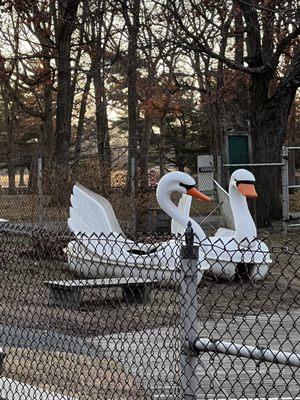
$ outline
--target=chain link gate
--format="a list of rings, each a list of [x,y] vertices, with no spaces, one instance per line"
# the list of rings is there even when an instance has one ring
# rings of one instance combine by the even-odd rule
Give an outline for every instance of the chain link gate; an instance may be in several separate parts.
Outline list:
[[[282,172],[282,190],[283,212],[283,227],[285,232],[287,232],[289,228],[300,227],[300,147],[290,146],[283,146],[282,151],[282,161],[283,165]]]

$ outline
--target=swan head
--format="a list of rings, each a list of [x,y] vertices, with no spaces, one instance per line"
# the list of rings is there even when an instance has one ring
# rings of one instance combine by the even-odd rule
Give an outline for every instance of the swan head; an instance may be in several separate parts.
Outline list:
[[[171,193],[176,192],[189,195],[199,200],[206,201],[212,201],[209,197],[199,191],[196,187],[196,183],[194,179],[189,175],[183,172],[178,171],[174,171],[166,174],[161,178],[158,184],[156,193],[159,204],[163,197],[170,196]]]
[[[255,178],[253,174],[249,171],[244,169],[239,169],[235,171],[234,171],[231,176],[229,185],[229,189],[232,188],[236,189],[238,193],[240,193],[247,198],[257,198],[258,196],[255,187]]]

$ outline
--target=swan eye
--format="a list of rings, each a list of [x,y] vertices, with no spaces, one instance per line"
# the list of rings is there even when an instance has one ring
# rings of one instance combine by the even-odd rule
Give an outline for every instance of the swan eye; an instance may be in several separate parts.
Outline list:
[[[188,185],[181,183],[179,185],[185,188],[187,191],[195,187],[195,185]]]
[[[255,181],[249,180],[236,180],[237,185],[242,184],[251,184],[251,185],[255,184]]]

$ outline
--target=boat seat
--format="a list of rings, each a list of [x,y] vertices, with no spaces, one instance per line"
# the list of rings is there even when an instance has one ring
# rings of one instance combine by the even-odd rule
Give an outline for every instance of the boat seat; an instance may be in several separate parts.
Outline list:
[[[89,289],[102,288],[121,287],[123,294],[123,300],[129,303],[145,303],[149,300],[152,286],[159,282],[155,280],[138,278],[106,278],[102,279],[85,279],[71,280],[49,281],[44,282],[45,286],[50,289],[49,296],[49,305],[62,308],[75,309],[79,309],[82,296],[83,290]]]

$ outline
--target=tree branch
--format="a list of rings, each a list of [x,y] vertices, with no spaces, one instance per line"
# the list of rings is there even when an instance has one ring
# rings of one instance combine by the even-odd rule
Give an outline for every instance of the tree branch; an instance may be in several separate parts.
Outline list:
[[[191,42],[182,36],[177,35],[177,44],[179,40],[183,49],[185,45],[186,50],[192,50],[207,54],[209,57],[213,58],[222,62],[230,68],[244,72],[248,74],[263,74],[270,70],[270,66],[268,64],[256,66],[247,67],[230,59],[227,57],[215,52],[210,48],[199,41],[199,36],[191,32],[185,25],[180,14],[179,13],[174,0],[170,0],[169,3],[172,6],[169,6],[169,10],[175,18],[177,23],[181,29],[185,34],[187,38],[191,39]]]
[[[282,55],[286,48],[292,41],[294,39],[298,36],[300,35],[300,26],[298,26],[295,30],[288,35],[284,37],[281,41],[277,46],[275,51],[271,59],[271,66],[274,70],[276,68],[279,62],[280,56]]]

